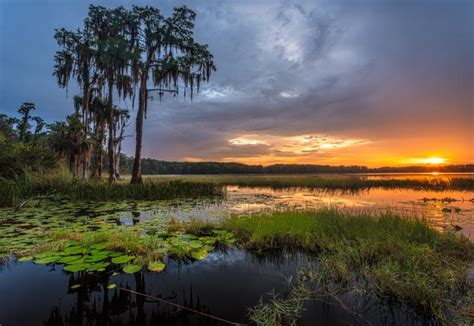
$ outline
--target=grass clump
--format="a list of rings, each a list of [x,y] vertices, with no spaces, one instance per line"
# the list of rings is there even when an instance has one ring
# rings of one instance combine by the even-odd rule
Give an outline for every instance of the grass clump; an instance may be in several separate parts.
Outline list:
[[[447,233],[439,233],[423,221],[385,214],[377,217],[362,215],[349,215],[333,210],[324,210],[313,212],[281,212],[270,215],[260,215],[230,218],[223,223],[225,228],[235,233],[244,247],[261,252],[276,249],[299,249],[313,252],[319,255],[318,283],[325,286],[334,285],[347,292],[362,289],[370,292],[381,298],[388,297],[402,303],[407,303],[430,315],[434,315],[441,320],[449,317],[451,310],[469,287],[467,272],[474,257],[474,245],[466,238]]]

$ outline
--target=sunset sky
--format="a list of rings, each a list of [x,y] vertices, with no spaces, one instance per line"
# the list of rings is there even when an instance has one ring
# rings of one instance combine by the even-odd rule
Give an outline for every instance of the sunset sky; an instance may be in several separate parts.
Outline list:
[[[167,160],[211,161],[233,161],[256,164],[291,163],[306,163],[340,165],[357,164],[371,166],[474,162],[474,25],[474,2],[458,0],[387,1],[375,0],[280,1],[276,0],[113,1],[93,1],[107,6],[156,5],[168,15],[174,5],[186,4],[197,12],[196,40],[208,44],[215,57],[217,71],[192,102],[188,99],[167,97],[150,101],[148,118],[145,123],[143,156]],[[87,11],[89,1],[75,0],[0,0],[0,113],[14,114],[20,104],[26,101],[35,102],[38,114],[49,121],[62,119],[72,112],[72,96],[79,92],[72,82],[68,94],[58,87],[53,76],[53,59],[57,46],[53,38],[54,29],[62,27],[73,29],[80,27]],[[134,138],[128,137],[125,144],[125,153],[133,154]],[[126,133],[134,135],[133,122]],[[121,106],[131,108],[130,103],[121,102]]]

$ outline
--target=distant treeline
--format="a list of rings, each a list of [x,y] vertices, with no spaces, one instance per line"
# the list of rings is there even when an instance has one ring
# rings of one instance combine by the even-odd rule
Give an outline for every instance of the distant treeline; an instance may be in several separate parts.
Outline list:
[[[279,164],[267,166],[257,165],[248,165],[239,163],[209,162],[172,162],[159,160],[148,158],[142,158],[142,170],[144,175],[165,174],[283,174],[326,173],[400,173],[413,172],[417,173],[428,172],[474,172],[474,164],[437,166],[419,166],[370,168],[363,166],[346,166]],[[133,157],[122,156],[120,162],[120,169],[122,173],[127,174],[131,173],[133,166]]]

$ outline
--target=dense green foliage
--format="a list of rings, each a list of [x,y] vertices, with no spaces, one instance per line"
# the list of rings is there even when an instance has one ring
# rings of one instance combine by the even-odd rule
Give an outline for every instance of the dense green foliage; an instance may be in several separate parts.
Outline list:
[[[35,172],[39,173],[45,170],[52,170],[57,164],[58,156],[56,152],[52,149],[50,145],[54,139],[54,132],[48,133],[44,130],[46,126],[41,118],[37,117],[31,117],[29,114],[33,107],[30,102],[22,105],[18,111],[21,115],[20,120],[0,113],[0,178],[4,178],[11,179],[21,177],[26,172]],[[33,120],[37,123],[34,128],[29,122]],[[29,108],[25,112],[25,107]]]
[[[431,228],[423,221],[403,218],[390,215],[372,216],[343,214],[336,211],[325,210],[314,212],[283,212],[270,215],[258,215],[233,218],[224,222],[223,226],[237,235],[242,245],[252,250],[263,251],[279,249],[295,249],[308,250],[319,255],[319,267],[316,274],[311,277],[320,286],[336,286],[341,292],[348,292],[355,289],[365,289],[381,298],[387,296],[399,301],[411,304],[440,319],[448,318],[458,299],[462,297],[468,287],[467,271],[474,257],[474,245],[466,238],[447,233],[441,233]]]

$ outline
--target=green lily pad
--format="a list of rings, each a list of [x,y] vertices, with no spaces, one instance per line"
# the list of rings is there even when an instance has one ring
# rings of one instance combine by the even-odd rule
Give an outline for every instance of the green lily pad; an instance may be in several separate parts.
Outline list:
[[[201,260],[207,257],[208,256],[208,252],[204,250],[195,250],[191,252],[191,257],[198,260]]]
[[[202,247],[202,242],[198,240],[193,240],[188,243],[188,244],[190,248],[194,249],[198,249]]]
[[[118,252],[111,252],[109,255],[108,253],[109,257],[118,257],[123,255],[122,253]]]
[[[100,263],[91,264],[87,269],[87,271],[92,272],[98,271],[102,271],[111,264],[107,262],[98,262]]]
[[[86,270],[90,265],[91,264],[81,263],[77,263],[79,264],[74,264],[68,265],[64,267],[64,270],[71,272],[77,272]]]
[[[214,245],[217,240],[216,238],[212,237],[203,237],[199,239],[204,242],[207,245]]]
[[[116,284],[112,283],[107,286],[108,289],[112,289],[116,288]]]
[[[126,263],[130,261],[135,258],[133,256],[123,255],[121,256],[120,256],[112,258],[112,263],[117,264],[122,264]]]
[[[149,263],[148,268],[150,271],[159,272],[163,271],[165,269],[166,265],[161,261],[154,261]]]
[[[96,255],[92,256],[85,256],[84,261],[90,263],[95,263],[101,261],[102,261],[108,258],[108,256],[106,255]]]
[[[92,249],[101,250],[102,250],[108,247],[108,243],[102,242],[104,243],[99,243],[91,246]]]
[[[31,256],[25,256],[20,258],[17,260],[20,262],[22,262],[30,261],[34,258]]]
[[[58,253],[50,251],[51,252],[45,252],[34,255],[35,260],[36,259],[40,259],[54,256],[58,256]]]
[[[138,272],[142,269],[142,266],[133,264],[128,264],[130,265],[126,265],[123,269],[124,272],[127,273],[132,274]]]
[[[73,285],[69,288],[72,289],[76,289],[81,287],[81,284],[76,284],[74,285]]]
[[[58,256],[49,256],[44,258],[36,259],[35,258],[34,263],[39,264],[48,264],[56,262],[62,257]]]
[[[58,260],[59,263],[67,264],[71,264],[71,263],[79,260],[83,257],[80,255],[76,255],[72,256],[65,256]]]
[[[68,247],[63,250],[62,254],[66,256],[72,255],[83,254],[87,253],[88,251],[87,249],[82,247],[76,246],[71,246],[73,247]]]

